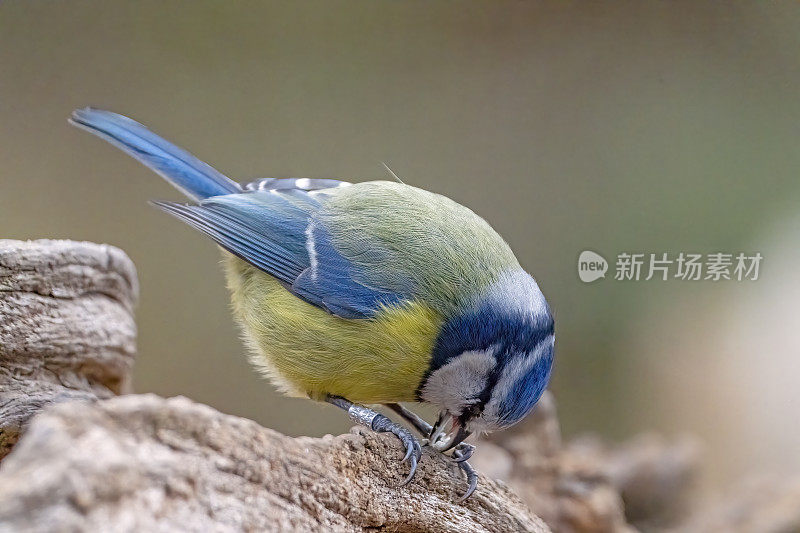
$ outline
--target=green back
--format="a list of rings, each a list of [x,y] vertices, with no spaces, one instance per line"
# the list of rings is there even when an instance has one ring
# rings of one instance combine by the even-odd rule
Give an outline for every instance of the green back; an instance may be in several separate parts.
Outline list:
[[[331,233],[334,246],[346,259],[355,264],[359,282],[367,286],[411,295],[446,316],[466,303],[504,271],[520,265],[508,245],[491,227],[488,223],[469,209],[443,196],[403,184],[384,181],[372,181],[333,190],[318,216]]]

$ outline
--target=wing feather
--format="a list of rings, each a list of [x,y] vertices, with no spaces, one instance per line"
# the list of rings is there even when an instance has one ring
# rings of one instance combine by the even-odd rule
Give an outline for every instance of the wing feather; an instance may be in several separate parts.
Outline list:
[[[315,217],[322,208],[326,196],[313,193],[325,191],[300,182],[311,190],[284,187],[279,182],[272,188],[262,188],[245,193],[213,197],[202,201],[197,206],[170,202],[152,202],[156,206],[205,234],[226,250],[282,282],[295,295],[340,317],[354,319],[370,318],[384,306],[399,302],[404,297],[378,287],[368,287],[358,280],[366,278],[361,271],[334,247],[329,229]]]
[[[220,215],[212,207],[186,205],[170,202],[152,202],[158,207],[168,213],[180,219],[208,236],[223,248],[258,268],[272,275],[286,284],[291,284],[297,278],[304,268],[295,261],[283,259],[274,250],[273,244],[254,232],[247,225]]]

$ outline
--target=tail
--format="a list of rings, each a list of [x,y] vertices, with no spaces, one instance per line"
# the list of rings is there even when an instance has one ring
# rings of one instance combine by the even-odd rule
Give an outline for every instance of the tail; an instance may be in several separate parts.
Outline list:
[[[188,152],[170,143],[149,130],[144,126],[124,116],[111,112],[87,107],[73,112],[69,122],[111,143],[153,170],[186,195],[197,201],[210,197],[242,192],[240,185],[198,159]]]

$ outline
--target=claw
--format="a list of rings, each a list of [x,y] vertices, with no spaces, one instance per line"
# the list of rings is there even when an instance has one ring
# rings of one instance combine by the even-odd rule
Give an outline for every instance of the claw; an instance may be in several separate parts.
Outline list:
[[[459,463],[459,467],[464,471],[467,477],[468,487],[465,493],[457,500],[459,503],[464,501],[472,495],[476,489],[478,481],[478,475],[476,471],[470,466],[468,462],[464,461]]]
[[[398,437],[406,449],[406,453],[401,462],[410,461],[410,473],[400,486],[404,486],[412,480],[415,475],[418,463],[421,458],[422,451],[418,440],[404,427],[394,422],[382,415],[377,415],[372,422],[372,430],[379,432],[389,432]]]
[[[412,455],[410,458],[411,460],[410,464],[411,466],[409,475],[405,479],[399,486],[404,486],[412,480],[415,475],[417,467],[418,462],[416,456]]]
[[[403,486],[410,482],[415,475],[417,467],[422,455],[422,449],[417,439],[412,437],[412,447],[409,447],[404,460],[409,459],[410,461],[410,472],[407,478],[400,484]]]
[[[406,440],[397,433],[393,431],[403,442],[407,449],[404,461],[411,459],[411,472],[402,485],[407,484],[413,477],[422,452],[420,442],[424,446],[428,446],[440,452],[445,451],[435,446],[432,438],[435,428],[429,425],[421,418],[398,403],[392,403],[386,405],[399,414],[422,434],[424,438],[420,441],[413,439],[413,453]],[[467,490],[457,502],[462,502],[471,496],[476,489],[478,481],[478,474],[467,461],[472,456],[475,449],[474,445],[468,444],[460,442],[452,448],[452,452],[449,458],[452,462],[456,463],[466,476],[468,484]],[[381,421],[376,424],[384,427],[383,431],[392,431]],[[440,426],[441,420],[435,426]],[[377,430],[374,423],[373,428]]]
[[[465,474],[468,482],[468,487],[465,493],[457,500],[459,503],[464,501],[472,495],[476,489],[478,481],[478,475],[474,468],[466,461],[472,454],[474,450],[474,446],[467,444],[456,448],[453,452],[453,456],[454,460]]]
[[[407,450],[405,455],[401,462],[403,462],[407,461],[411,457],[412,453],[414,450],[413,446],[407,446]]]

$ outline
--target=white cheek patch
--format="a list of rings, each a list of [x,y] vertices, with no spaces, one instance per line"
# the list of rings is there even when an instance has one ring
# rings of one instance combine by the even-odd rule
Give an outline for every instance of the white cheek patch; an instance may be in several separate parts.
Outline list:
[[[460,354],[431,374],[421,392],[421,397],[426,401],[457,415],[466,407],[464,399],[477,396],[484,388],[489,374],[496,364],[496,360],[494,356],[495,347],[491,347],[485,351],[471,351]]]
[[[498,421],[500,404],[507,398],[512,388],[516,383],[520,377],[528,373],[533,366],[540,360],[546,350],[554,345],[554,335],[550,335],[538,344],[538,346],[525,357],[518,356],[504,368],[492,392],[491,397],[484,410],[482,418],[486,421]],[[477,424],[485,423],[487,427],[482,427],[478,430],[490,430],[495,428],[488,427],[489,423],[475,419]]]

